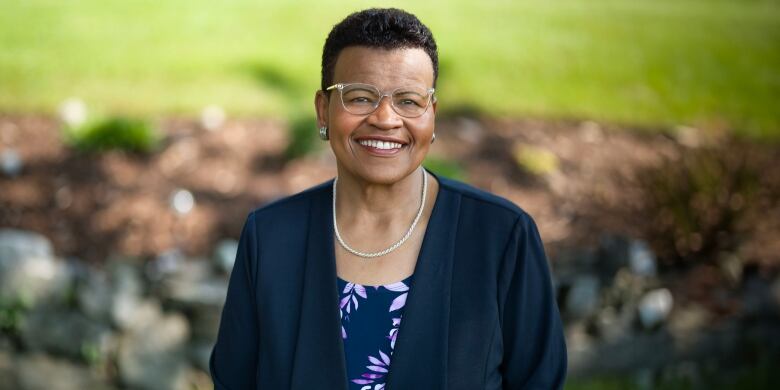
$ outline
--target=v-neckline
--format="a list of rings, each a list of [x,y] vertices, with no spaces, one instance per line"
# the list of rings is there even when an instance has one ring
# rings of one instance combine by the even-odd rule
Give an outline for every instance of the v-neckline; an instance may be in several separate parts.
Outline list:
[[[446,379],[451,279],[461,197],[458,192],[450,189],[447,180],[429,172],[436,178],[439,188],[414,269],[414,279],[404,307],[404,318],[400,325],[393,354],[392,364],[386,377],[386,388],[438,387]],[[334,237],[332,225],[332,180],[325,183],[311,202],[307,232],[304,270],[301,281],[303,286],[299,309],[297,341],[293,358],[293,370],[291,388],[306,388],[313,381],[323,388],[348,389],[348,382],[343,339],[340,331],[339,288],[337,280]],[[420,366],[419,361],[430,362]]]
[[[439,177],[423,166],[424,170],[432,175],[437,182],[438,188],[429,219],[426,225],[421,245],[415,263],[415,270],[411,276],[414,276],[430,244],[432,232],[435,228],[439,213],[441,194],[441,181]],[[333,268],[336,269],[336,260],[334,238],[334,233],[331,225],[330,233],[331,237],[328,241],[330,247],[328,251],[330,257],[328,260],[333,264]],[[343,339],[340,334],[338,335],[340,347],[343,371],[344,378],[347,380],[347,385],[349,388],[349,381],[346,366],[345,348]],[[396,341],[394,351],[398,349],[400,345],[406,322],[401,320],[398,331],[398,337]],[[385,389],[392,374],[394,365],[392,360],[388,368],[388,372],[385,376]],[[414,282],[408,287],[410,288],[407,297],[407,306],[414,293],[415,287]],[[339,291],[337,282],[336,291],[338,297]],[[331,207],[331,219],[333,211]],[[339,306],[336,306],[337,311]]]

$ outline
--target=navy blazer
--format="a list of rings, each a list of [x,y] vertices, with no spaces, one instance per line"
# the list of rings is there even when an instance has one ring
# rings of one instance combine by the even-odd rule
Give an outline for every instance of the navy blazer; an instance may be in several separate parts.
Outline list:
[[[510,201],[450,179],[435,176],[440,187],[419,255],[386,382],[387,390],[442,389],[561,389],[568,365],[562,326],[552,287],[547,261],[535,223],[530,216]],[[232,271],[217,340],[210,358],[210,369],[216,390],[261,389],[348,389],[340,322],[332,220],[332,180],[250,212],[241,234],[235,265]]]

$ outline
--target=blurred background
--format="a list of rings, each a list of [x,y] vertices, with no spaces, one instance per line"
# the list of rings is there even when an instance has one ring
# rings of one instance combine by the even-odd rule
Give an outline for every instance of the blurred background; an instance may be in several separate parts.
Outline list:
[[[414,13],[433,30],[439,48],[437,139],[424,165],[436,172],[507,197],[535,217],[550,261],[569,348],[569,389],[775,389],[780,380],[780,168],[780,2],[753,0],[636,0],[367,2],[363,1],[85,1],[1,0],[0,5],[0,389],[211,389],[207,367],[241,227],[252,209],[334,177],[336,164],[330,150],[318,139],[312,100],[319,85],[321,49],[329,29],[351,12],[372,6],[395,6]]]

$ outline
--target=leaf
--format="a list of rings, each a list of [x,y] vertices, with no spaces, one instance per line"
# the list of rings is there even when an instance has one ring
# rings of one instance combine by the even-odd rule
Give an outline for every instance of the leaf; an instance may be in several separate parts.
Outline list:
[[[346,284],[344,289],[342,293],[346,294],[347,293],[353,288],[354,284],[350,282]]]
[[[369,361],[374,364],[379,365],[385,365],[382,361],[372,356],[368,356]]]
[[[357,298],[353,295],[352,296],[352,300],[354,304],[356,311],[358,308],[358,302]]]
[[[371,365],[369,366],[365,366],[369,369],[373,371],[378,372],[387,373],[388,371],[389,370],[385,368],[380,366]]]
[[[347,334],[344,327],[342,325],[341,330],[342,334],[342,338],[345,339],[347,338]]]
[[[345,305],[346,304],[348,303],[350,296],[351,295],[346,295],[340,302],[340,308],[342,308],[343,309]]]
[[[373,380],[359,379],[353,379],[352,382],[359,385],[366,384],[374,383],[374,381]]]
[[[390,364],[390,358],[384,353],[380,350],[379,353],[382,359],[385,363],[385,365],[389,366]]]
[[[387,289],[391,291],[398,292],[404,292],[409,290],[409,288],[405,283],[401,282],[397,282],[395,283],[390,284],[383,286]]]
[[[395,298],[392,303],[389,309],[389,312],[400,309],[401,308],[405,305],[407,296],[408,293],[404,293]]]
[[[383,377],[384,376],[383,374],[365,373],[361,375],[362,377],[370,379],[378,379]]]
[[[356,284],[354,288],[355,292],[360,296],[365,299],[367,298],[365,287],[361,285],[357,284]]]

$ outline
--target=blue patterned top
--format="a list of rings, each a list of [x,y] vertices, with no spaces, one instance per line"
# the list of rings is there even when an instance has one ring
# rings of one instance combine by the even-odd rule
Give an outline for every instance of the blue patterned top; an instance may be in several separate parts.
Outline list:
[[[392,284],[373,286],[366,286],[349,282],[338,277],[339,299],[342,326],[341,331],[344,344],[347,375],[350,390],[380,390],[385,388],[385,377],[389,371],[392,356],[407,296],[412,280],[411,276],[403,280]]]

